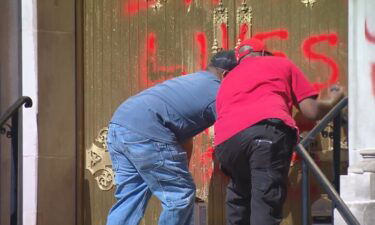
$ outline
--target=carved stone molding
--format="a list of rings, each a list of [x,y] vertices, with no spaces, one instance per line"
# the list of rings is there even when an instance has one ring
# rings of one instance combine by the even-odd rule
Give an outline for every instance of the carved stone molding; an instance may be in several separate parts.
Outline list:
[[[96,181],[98,186],[100,190],[107,191],[111,189],[114,185],[114,173],[112,169],[112,165],[109,154],[107,150],[106,138],[108,132],[108,128],[104,128],[99,131],[99,133],[94,142],[89,149],[86,150],[86,154],[85,167],[93,176]]]
[[[307,7],[311,6],[309,7],[311,8],[315,5],[313,4],[317,2],[317,0],[301,0],[302,3],[305,4],[306,8]]]
[[[358,150],[361,155],[363,159],[363,160],[359,162],[354,164],[354,165],[349,167],[349,172],[358,174],[362,174],[366,172],[375,173],[375,149],[360,149],[362,150]]]

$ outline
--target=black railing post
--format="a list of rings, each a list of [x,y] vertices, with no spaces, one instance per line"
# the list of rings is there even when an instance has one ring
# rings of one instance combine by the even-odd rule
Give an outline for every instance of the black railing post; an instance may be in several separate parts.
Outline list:
[[[340,174],[341,154],[341,113],[340,113],[334,118],[333,123],[333,157],[334,163],[333,167],[334,181],[334,186],[338,194],[339,193],[340,195]]]
[[[18,130],[19,122],[19,114],[18,112],[14,114],[13,114],[11,118],[11,144],[12,150],[11,154],[12,158],[11,167],[12,167],[11,178],[11,188],[12,192],[11,199],[11,213],[10,224],[12,225],[16,225],[20,224],[19,217],[19,208],[20,210],[19,201],[23,199],[19,195],[23,193],[19,191],[20,184],[20,180],[19,175],[21,171],[19,170],[20,160],[22,160],[22,154],[21,156],[19,155],[18,136],[19,128]]]
[[[302,171],[302,189],[301,193],[302,203],[302,225],[309,225],[310,223],[310,211],[311,213],[310,206],[310,192],[309,173],[309,169],[305,161],[303,159],[301,163]]]
[[[309,154],[303,146],[302,144],[298,144],[297,149],[298,154],[301,156],[317,179],[317,180],[335,204],[336,207],[347,224],[352,225],[361,225],[358,221],[354,216],[348,207],[345,203],[340,197],[339,195],[334,188],[331,183],[316,164]]]
[[[341,157],[341,112],[336,115],[333,121],[333,164],[334,186],[338,194],[340,194],[340,177]],[[334,221],[334,210],[336,207],[334,201],[332,201],[332,224]]]

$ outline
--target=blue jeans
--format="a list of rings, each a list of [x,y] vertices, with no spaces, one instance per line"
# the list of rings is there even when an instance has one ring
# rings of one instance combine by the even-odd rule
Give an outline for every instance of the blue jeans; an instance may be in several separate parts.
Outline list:
[[[116,189],[115,196],[117,201],[111,209],[108,216],[107,225],[137,225],[143,216],[148,202],[153,193],[161,202],[163,209],[159,219],[159,225],[191,225],[193,222],[193,215],[195,195],[195,185],[191,175],[188,170],[187,159],[187,155],[184,149],[179,145],[172,145],[151,140],[133,132],[126,128],[115,124],[110,124],[107,140],[108,148],[113,165],[115,175]]]

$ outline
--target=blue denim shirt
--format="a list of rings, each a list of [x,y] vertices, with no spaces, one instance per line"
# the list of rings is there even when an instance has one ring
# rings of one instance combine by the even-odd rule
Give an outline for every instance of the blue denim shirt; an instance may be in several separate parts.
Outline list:
[[[216,95],[221,81],[212,73],[204,71],[194,73],[169,80],[143,91],[136,95],[131,97],[121,104],[112,117],[111,123],[118,124],[153,140],[171,143],[181,142],[199,133],[213,124],[216,119],[216,112],[215,107]]]

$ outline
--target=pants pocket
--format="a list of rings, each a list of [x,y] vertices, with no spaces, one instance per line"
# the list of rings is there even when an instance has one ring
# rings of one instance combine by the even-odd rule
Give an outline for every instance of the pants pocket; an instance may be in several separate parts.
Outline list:
[[[161,143],[154,143],[158,149],[162,161],[162,165],[156,168],[155,168],[154,172],[157,173],[158,179],[160,181],[168,181],[178,179],[182,177],[189,177],[191,176],[188,170],[187,159],[187,154],[181,146]]]
[[[251,169],[266,169],[270,167],[272,162],[273,146],[274,146],[272,141],[271,140],[263,139],[255,139],[254,142],[251,159],[250,162]]]
[[[153,142],[152,141],[145,143],[129,144],[125,144],[126,148],[125,153],[132,163],[136,165],[137,169],[141,171],[147,171],[155,169],[163,165],[163,159],[161,155],[159,150],[154,146]]]

